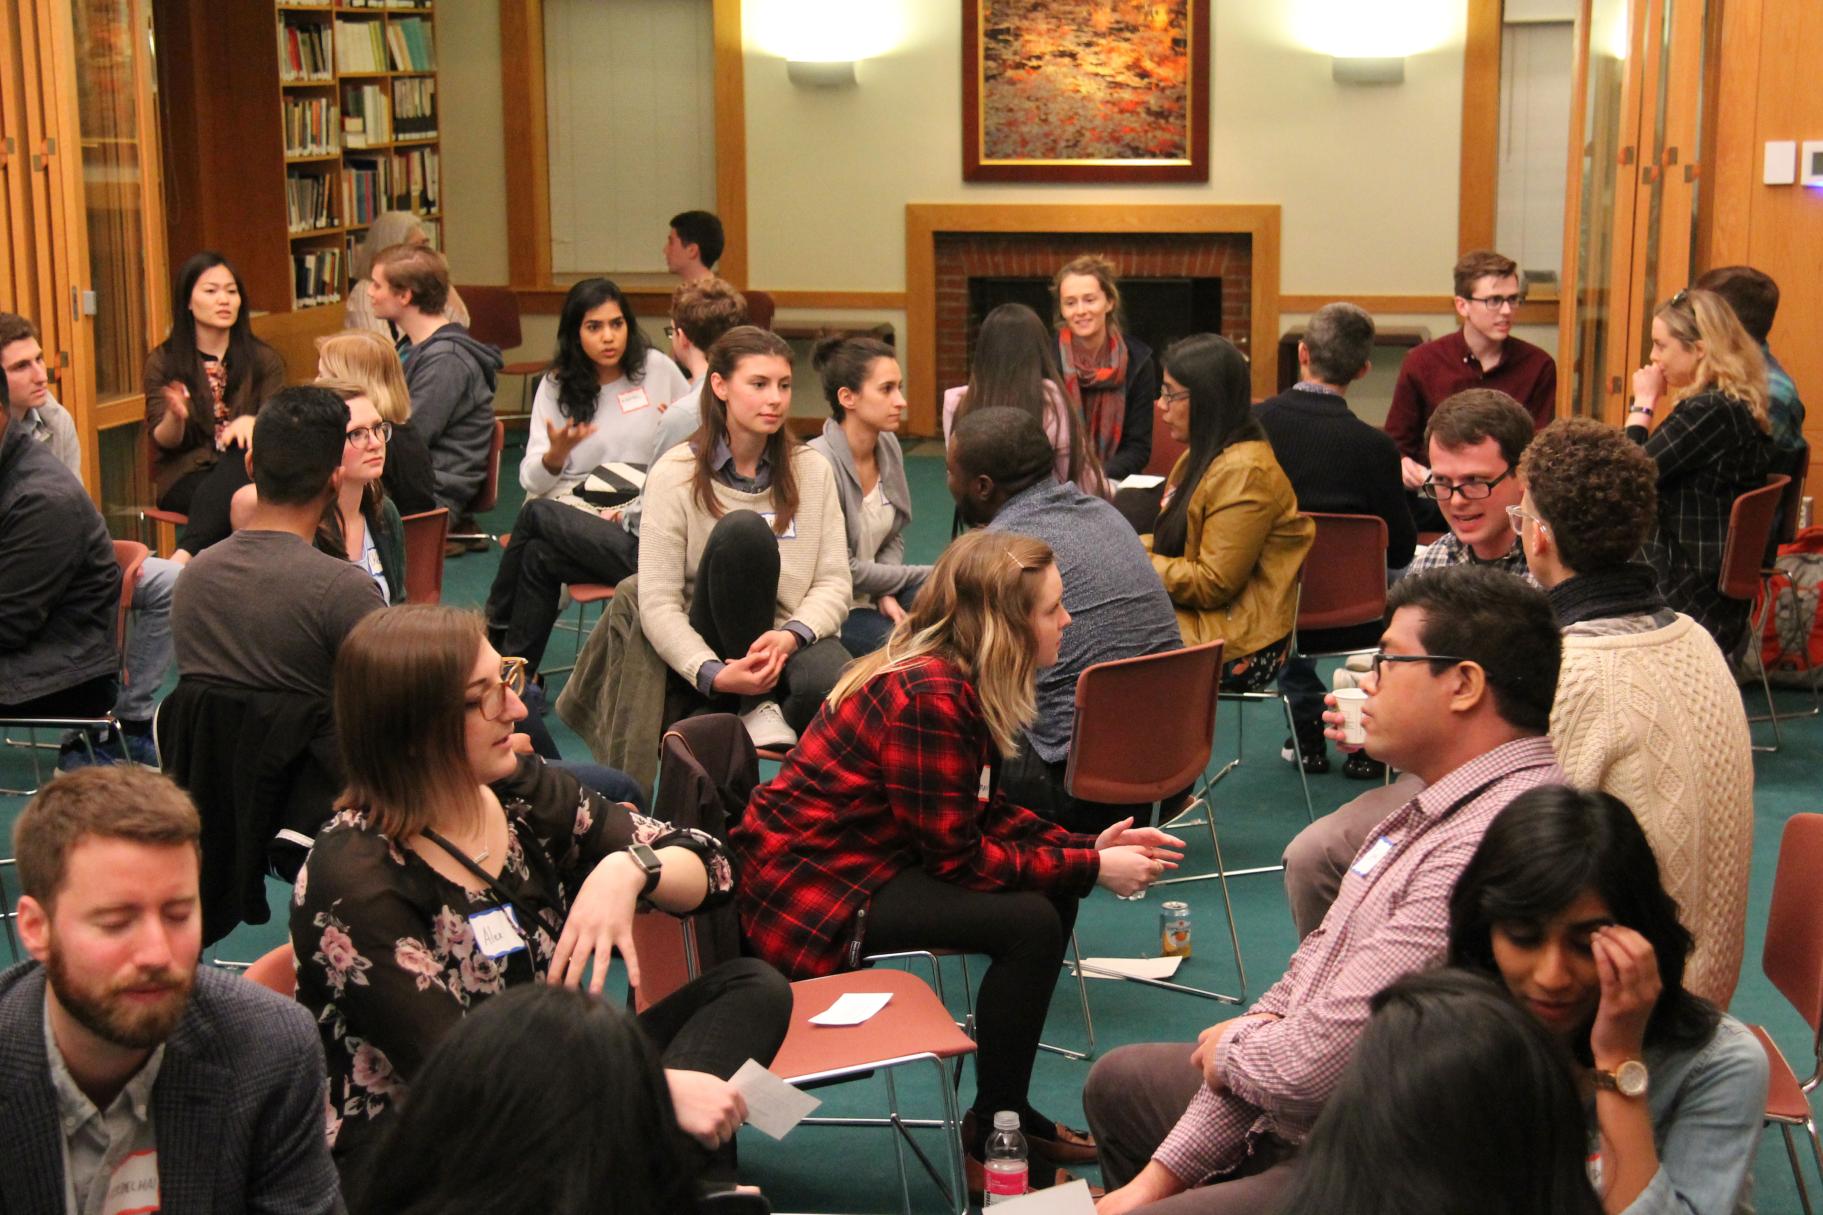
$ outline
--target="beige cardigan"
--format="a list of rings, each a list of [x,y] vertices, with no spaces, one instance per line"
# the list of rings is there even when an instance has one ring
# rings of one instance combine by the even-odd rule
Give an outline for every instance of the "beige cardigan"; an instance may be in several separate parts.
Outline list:
[[[1611,793],[1634,810],[1658,860],[1664,887],[1678,903],[1683,924],[1695,935],[1695,947],[1687,965],[1683,986],[1726,1009],[1735,987],[1743,959],[1753,820],[1753,765],[1742,697],[1715,642],[1690,617],[1680,614],[1672,624],[1648,632],[1622,635],[1579,635],[1575,625],[1566,631],[1558,688],[1551,718],[1551,736],[1563,768],[1574,786]]]
[[[639,533],[640,623],[648,641],[669,666],[694,685],[698,669],[706,660],[741,657],[716,654],[689,623],[688,610],[704,545],[717,520],[696,501],[690,484],[696,456],[687,443],[668,451],[650,470],[643,491],[643,517]],[[780,572],[774,615],[775,628],[794,618],[812,630],[818,639],[838,634],[848,614],[852,594],[845,526],[831,464],[808,448],[798,444],[791,452],[800,498],[790,538],[779,538]],[[713,492],[724,510],[772,511],[770,493],[748,494],[717,483]]]

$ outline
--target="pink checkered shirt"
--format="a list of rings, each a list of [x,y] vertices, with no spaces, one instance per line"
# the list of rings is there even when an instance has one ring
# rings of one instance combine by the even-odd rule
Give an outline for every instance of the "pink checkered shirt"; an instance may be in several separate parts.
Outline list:
[[[1370,998],[1396,978],[1438,963],[1446,952],[1449,894],[1495,815],[1519,794],[1537,786],[1567,782],[1546,737],[1509,742],[1461,766],[1382,821],[1367,837],[1321,926],[1302,942],[1284,975],[1250,1011],[1279,1014],[1280,1020],[1250,1022],[1228,1035],[1217,1054],[1226,1089],[1201,1088],[1154,1157],[1180,1180],[1194,1186],[1243,1163],[1256,1137],[1267,1134],[1292,1144],[1302,1142],[1337,1082],[1368,1019]],[[1378,856],[1363,874],[1360,869],[1377,849]]]

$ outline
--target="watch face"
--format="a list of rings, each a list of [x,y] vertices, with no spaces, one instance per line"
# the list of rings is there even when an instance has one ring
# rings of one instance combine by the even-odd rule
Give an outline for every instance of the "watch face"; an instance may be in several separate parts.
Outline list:
[[[1629,1060],[1621,1065],[1615,1072],[1616,1089],[1624,1096],[1634,1098],[1646,1095],[1648,1084],[1648,1072],[1646,1066],[1638,1060]]]

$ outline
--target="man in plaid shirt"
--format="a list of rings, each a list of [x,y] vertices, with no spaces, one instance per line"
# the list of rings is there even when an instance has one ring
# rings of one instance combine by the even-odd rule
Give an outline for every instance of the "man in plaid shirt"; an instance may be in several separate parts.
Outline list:
[[[1321,927],[1303,941],[1284,976],[1244,1015],[1205,1029],[1197,1043],[1121,1047],[1095,1065],[1083,1096],[1110,1192],[1097,1209],[1103,1215],[1141,1209],[1175,1215],[1269,1210],[1291,1179],[1297,1151],[1347,1064],[1375,993],[1393,980],[1442,961],[1446,946],[1449,894],[1494,816],[1521,791],[1566,780],[1546,737],[1562,648],[1556,620],[1545,594],[1522,580],[1485,567],[1458,567],[1405,578],[1393,588],[1364,718],[1370,748],[1423,780],[1426,788],[1370,831]]]
[[[1524,491],[1517,478],[1518,463],[1535,432],[1531,415],[1515,399],[1496,389],[1478,388],[1458,392],[1439,405],[1427,426],[1425,439],[1431,472],[1416,492],[1437,503],[1450,530],[1445,536],[1419,552],[1409,569],[1412,574],[1463,563],[1491,565],[1522,577],[1530,577],[1519,540],[1508,519],[1506,507],[1519,504]]]

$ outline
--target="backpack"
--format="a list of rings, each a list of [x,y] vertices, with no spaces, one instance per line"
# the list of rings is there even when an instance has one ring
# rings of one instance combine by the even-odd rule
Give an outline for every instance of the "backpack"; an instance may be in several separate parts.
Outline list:
[[[1823,525],[1802,529],[1791,543],[1780,547],[1774,570],[1767,577],[1754,610],[1756,621],[1764,609],[1764,598],[1769,591],[1775,608],[1766,617],[1760,647],[1751,648],[1743,665],[1747,675],[1758,676],[1762,662],[1771,680],[1785,685],[1807,687],[1823,664],[1823,549]]]

